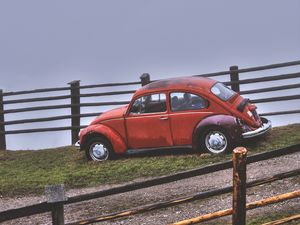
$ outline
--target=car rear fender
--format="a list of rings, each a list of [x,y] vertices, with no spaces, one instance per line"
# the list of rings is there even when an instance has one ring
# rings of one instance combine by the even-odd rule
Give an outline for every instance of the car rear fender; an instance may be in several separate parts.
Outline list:
[[[213,115],[205,118],[198,123],[194,130],[193,135],[193,148],[197,148],[199,146],[201,134],[207,129],[211,127],[214,127],[224,129],[230,136],[234,141],[240,141],[241,139],[242,132],[241,128],[237,122],[236,118],[232,116],[228,115]]]
[[[80,144],[82,149],[84,149],[88,141],[89,140],[94,137],[100,136],[105,138],[110,142],[113,147],[115,153],[118,154],[122,154],[126,152],[127,148],[126,144],[122,137],[115,131],[109,127],[105,125],[101,124],[97,124],[97,125],[90,126],[88,133],[84,136],[83,141],[84,142]]]

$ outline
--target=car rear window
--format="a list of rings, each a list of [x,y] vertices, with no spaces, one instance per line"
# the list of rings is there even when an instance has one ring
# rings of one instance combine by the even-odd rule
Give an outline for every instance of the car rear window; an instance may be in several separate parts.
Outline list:
[[[232,96],[236,94],[236,92],[235,92],[223,84],[221,83],[216,83],[216,84],[212,86],[211,91],[214,95],[215,95],[220,99],[224,101],[225,101],[229,100]]]

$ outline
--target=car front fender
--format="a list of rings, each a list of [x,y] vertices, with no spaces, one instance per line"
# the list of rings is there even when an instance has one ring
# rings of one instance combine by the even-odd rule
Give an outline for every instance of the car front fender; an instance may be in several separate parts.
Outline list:
[[[82,143],[80,143],[81,150],[82,149],[84,149],[89,139],[96,136],[101,136],[105,138],[110,142],[113,147],[115,153],[118,154],[122,154],[126,152],[127,148],[126,144],[122,137],[114,130],[107,126],[102,124],[96,124],[88,127],[87,127],[84,135],[82,138]]]
[[[240,125],[237,122],[236,117],[235,117],[228,115],[213,115],[205,118],[198,123],[194,130],[193,135],[193,148],[197,148],[199,145],[200,138],[199,138],[201,135],[207,128],[212,127],[220,128],[225,130],[229,134],[232,139],[232,140],[237,142],[241,140],[242,132]]]

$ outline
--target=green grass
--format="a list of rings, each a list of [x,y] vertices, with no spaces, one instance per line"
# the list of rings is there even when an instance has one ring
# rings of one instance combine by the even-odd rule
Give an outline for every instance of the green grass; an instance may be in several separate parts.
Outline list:
[[[79,151],[72,147],[65,147],[61,148],[41,150],[37,151],[0,151],[0,195],[5,196],[13,196],[26,194],[43,193],[44,186],[48,184],[55,184],[64,183],[66,188],[89,187],[103,184],[120,183],[139,178],[151,177],[169,174],[206,165],[213,163],[227,160],[231,158],[231,153],[224,156],[216,156],[205,154],[202,155],[190,152],[179,151],[180,153],[173,151],[169,153],[167,149],[162,154],[155,154],[121,157],[117,160],[113,160],[100,163],[87,161],[84,156],[84,153]],[[249,155],[259,152],[271,150],[293,144],[300,143],[300,124],[296,124],[283,127],[273,128],[272,131],[263,137],[251,142],[242,144],[249,150]]]

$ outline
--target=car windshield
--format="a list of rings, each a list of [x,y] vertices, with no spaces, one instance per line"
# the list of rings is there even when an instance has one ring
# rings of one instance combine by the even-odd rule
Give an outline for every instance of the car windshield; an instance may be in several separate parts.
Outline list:
[[[217,83],[211,88],[211,92],[219,98],[224,101],[225,101],[229,100],[232,96],[236,94],[236,92],[235,92],[223,84],[221,83]]]

